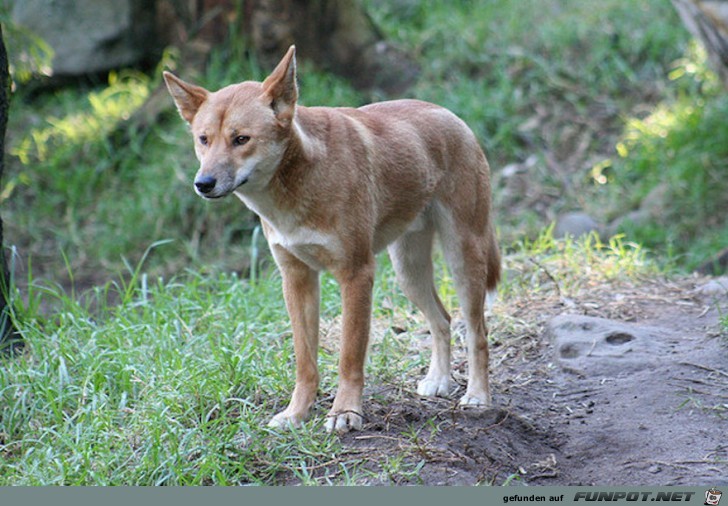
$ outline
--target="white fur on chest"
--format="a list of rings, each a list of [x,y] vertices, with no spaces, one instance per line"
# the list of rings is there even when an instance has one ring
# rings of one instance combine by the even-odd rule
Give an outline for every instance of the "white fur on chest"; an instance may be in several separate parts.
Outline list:
[[[307,227],[300,227],[283,232],[271,223],[271,229],[268,235],[268,240],[271,245],[279,245],[288,251],[315,270],[323,270],[329,267],[332,260],[336,259],[340,250],[337,238],[330,234],[322,233]]]
[[[340,241],[336,235],[319,231],[302,225],[291,214],[282,212],[274,206],[270,200],[263,195],[256,195],[255,199],[236,191],[237,196],[252,210],[262,218],[269,226],[267,234],[267,240],[271,246],[277,245],[283,248],[315,270],[323,270],[329,267],[331,262],[336,260],[340,256],[342,249]]]

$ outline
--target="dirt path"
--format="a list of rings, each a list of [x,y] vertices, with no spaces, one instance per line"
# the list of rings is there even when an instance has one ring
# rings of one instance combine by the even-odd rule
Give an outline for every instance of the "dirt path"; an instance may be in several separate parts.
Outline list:
[[[534,336],[521,335],[522,345],[495,346],[492,358],[495,408],[487,411],[463,411],[448,400],[421,400],[396,392],[369,390],[370,414],[366,431],[343,437],[347,456],[369,458],[378,482],[465,485],[478,483],[548,485],[727,485],[728,474],[728,339],[718,320],[728,311],[728,297],[725,292],[701,293],[692,279],[654,286],[649,283],[620,292],[608,287],[592,290],[577,300],[542,300],[529,305],[529,315],[540,314],[542,320]],[[392,465],[391,455],[404,455],[396,470]]]

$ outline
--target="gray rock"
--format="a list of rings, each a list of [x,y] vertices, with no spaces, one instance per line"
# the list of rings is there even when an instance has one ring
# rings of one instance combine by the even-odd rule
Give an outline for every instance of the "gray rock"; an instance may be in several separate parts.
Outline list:
[[[650,192],[645,196],[640,205],[640,208],[646,210],[652,217],[658,217],[664,214],[670,200],[671,190],[669,185],[663,182],[658,184],[650,190]]]
[[[153,9],[148,7],[149,3],[141,0],[15,0],[12,11],[12,21],[45,41],[53,50],[52,71],[55,76],[72,76],[104,71],[137,63],[149,55],[154,40],[155,16]]]
[[[590,216],[583,212],[571,212],[560,215],[557,219],[554,228],[554,237],[559,238],[570,236],[577,238],[595,231],[600,234],[600,225]]]
[[[608,236],[612,236],[622,231],[624,226],[629,223],[635,226],[644,226],[651,222],[659,222],[661,218],[666,214],[667,204],[670,198],[670,189],[668,185],[664,183],[660,183],[653,188],[642,200],[638,209],[629,212],[617,218],[609,224],[606,231]]]
[[[666,349],[665,343],[656,337],[663,331],[658,328],[624,323],[601,318],[578,315],[560,315],[550,320],[546,325],[544,332],[553,345],[557,361],[565,368],[585,375],[618,376],[656,364]]]
[[[623,231],[626,224],[631,224],[634,226],[642,226],[653,220],[653,218],[650,212],[644,209],[638,209],[619,217],[607,226],[607,235],[611,237]]]
[[[715,296],[728,295],[728,276],[725,276],[713,279],[702,285],[697,287],[695,291],[700,295],[711,296]]]

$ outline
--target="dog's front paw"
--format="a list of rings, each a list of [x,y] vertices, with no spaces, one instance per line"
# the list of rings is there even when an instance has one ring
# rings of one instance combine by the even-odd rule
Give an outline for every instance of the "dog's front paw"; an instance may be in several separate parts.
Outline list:
[[[288,429],[297,428],[301,426],[303,422],[303,418],[299,416],[292,414],[287,411],[283,411],[275,415],[268,423],[268,427],[278,429]]]
[[[487,408],[491,406],[491,401],[490,396],[486,393],[466,393],[460,400],[459,404],[464,407]]]
[[[327,432],[331,432],[335,431],[341,434],[354,430],[361,430],[363,426],[363,415],[354,411],[345,411],[347,412],[331,413],[327,416],[325,426]]]
[[[429,375],[418,383],[417,393],[421,396],[428,397],[448,397],[450,393],[450,380],[449,376],[431,377]]]

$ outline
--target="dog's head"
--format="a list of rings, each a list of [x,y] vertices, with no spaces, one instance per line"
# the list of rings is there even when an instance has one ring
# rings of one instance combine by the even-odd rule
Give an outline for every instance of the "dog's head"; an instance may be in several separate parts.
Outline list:
[[[201,164],[194,181],[195,190],[200,196],[210,199],[223,197],[235,191],[245,193],[263,188],[269,183],[279,165],[285,151],[293,126],[297,97],[295,47],[291,47],[275,69],[262,83],[248,81],[226,87],[215,92],[185,82],[169,72],[164,72],[165,82],[183,119],[189,123],[194,138],[196,155]]]

